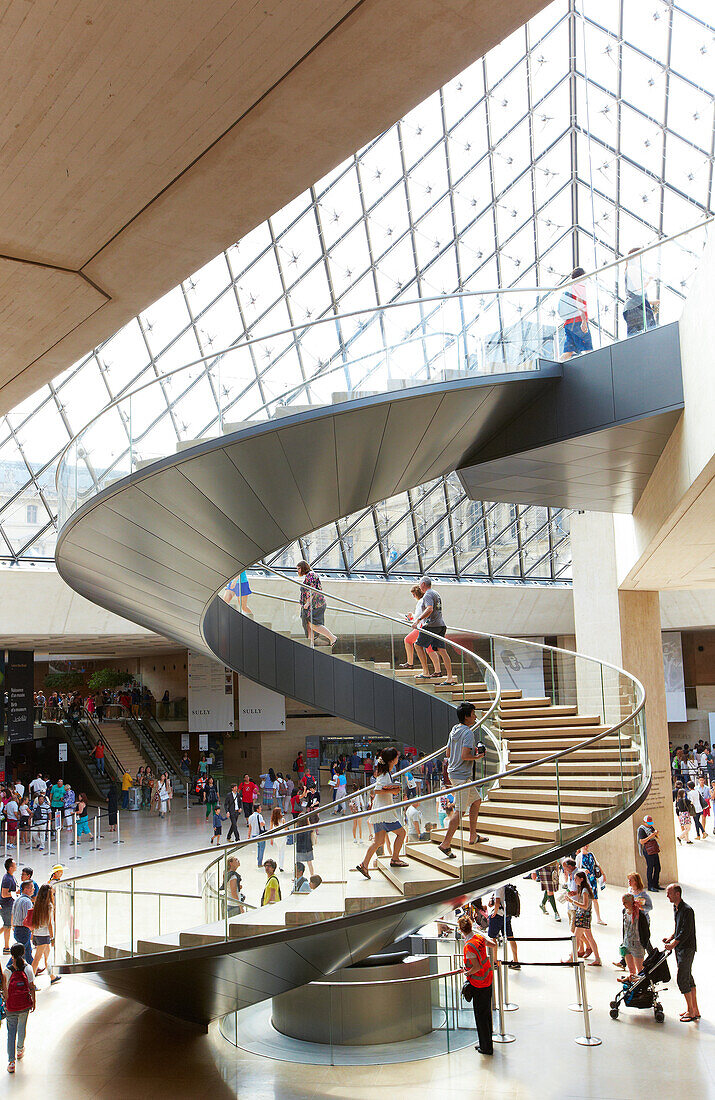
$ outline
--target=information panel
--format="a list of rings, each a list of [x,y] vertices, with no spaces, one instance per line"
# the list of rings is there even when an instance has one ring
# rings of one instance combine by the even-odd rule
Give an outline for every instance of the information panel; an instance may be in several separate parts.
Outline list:
[[[32,740],[34,735],[34,653],[30,651],[9,650],[6,668],[6,690],[8,694],[8,708],[7,719],[8,741],[12,744]]]
[[[285,697],[240,675],[238,688],[239,704],[239,730],[247,732],[266,731],[282,731],[286,729]]]
[[[521,689],[525,697],[540,697],[544,695],[544,673],[542,652],[538,647],[528,645],[517,640],[511,641],[495,639],[495,669],[499,678],[502,690]],[[543,642],[543,638],[535,638],[536,642]]]
[[[232,671],[204,655],[188,651],[188,680],[189,732],[226,732],[234,730],[234,710],[233,677]]]
[[[687,722],[687,716],[683,658],[681,632],[664,632],[662,636],[663,662],[665,682],[667,722]]]

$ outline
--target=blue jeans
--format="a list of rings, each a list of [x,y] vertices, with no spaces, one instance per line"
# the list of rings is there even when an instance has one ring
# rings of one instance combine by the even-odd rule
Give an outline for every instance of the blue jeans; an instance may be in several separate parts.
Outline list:
[[[23,926],[17,927],[13,929],[15,941],[23,945],[25,949],[24,953],[27,964],[32,966],[33,956],[31,940],[31,930]]]
[[[100,757],[96,759],[96,763],[97,769],[100,774],[104,774],[105,768],[105,757]]]
[[[129,794],[127,789],[122,795],[122,809],[128,809],[129,803]]]
[[[266,841],[257,841],[257,866],[262,867]]]
[[[29,1009],[19,1013],[8,1013],[6,1017],[7,1037],[8,1062],[14,1062],[16,1055],[16,1047],[21,1050],[24,1048],[27,1021],[29,1013]]]

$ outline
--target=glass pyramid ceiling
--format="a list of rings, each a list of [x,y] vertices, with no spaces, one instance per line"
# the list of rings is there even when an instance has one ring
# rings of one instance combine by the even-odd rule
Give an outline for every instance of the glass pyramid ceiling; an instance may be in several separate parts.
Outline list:
[[[146,310],[110,339],[0,420],[0,561],[51,561],[56,533],[55,469],[58,456],[70,437],[111,400],[158,375],[248,336],[259,336],[334,313],[457,290],[558,283],[577,262],[589,269],[682,229],[713,213],[715,8],[710,0],[559,0],[272,217]],[[558,580],[570,576],[568,516],[556,510],[467,501],[455,477],[424,486],[322,530],[279,556],[282,564],[304,555],[325,572],[409,575],[429,570],[439,575],[512,580]],[[163,414],[178,438],[185,437],[192,398],[167,384]]]

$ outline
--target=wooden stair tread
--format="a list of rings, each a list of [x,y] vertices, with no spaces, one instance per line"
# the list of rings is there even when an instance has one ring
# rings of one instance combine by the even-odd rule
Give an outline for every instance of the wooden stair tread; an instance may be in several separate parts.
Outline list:
[[[406,897],[427,893],[440,889],[449,884],[452,876],[445,872],[441,872],[438,868],[416,860],[407,859],[408,867],[391,867],[389,856],[377,857],[377,864],[380,872],[390,882]]]
[[[498,719],[500,725],[505,729],[520,729],[531,728],[536,729],[549,728],[589,726],[600,725],[601,721],[600,715],[570,715],[565,716],[537,717]]]
[[[495,867],[503,865],[506,860],[493,854],[465,851],[463,859],[450,860],[446,859],[436,851],[436,845],[430,841],[418,841],[406,844],[406,856],[427,863],[454,878],[460,878],[463,865],[467,873],[476,875],[490,871]]]
[[[532,816],[536,815],[540,819],[547,820],[554,818],[558,821],[559,807],[556,803],[544,803],[522,802],[514,800],[496,801],[490,796],[489,801],[483,802],[480,812],[480,816],[488,811],[490,817],[499,816],[509,817],[510,813],[517,818]],[[587,823],[593,818],[593,810],[585,809],[577,805],[562,802],[560,807],[562,815],[568,820],[577,820]]]
[[[474,845],[469,844],[469,832],[458,828],[455,833],[452,842],[453,847],[461,848],[482,854],[498,856],[512,862],[517,858],[524,858],[539,850],[544,842],[515,837],[491,836],[487,842],[480,842]],[[446,835],[446,830],[431,830],[431,839],[435,844],[440,843]]]

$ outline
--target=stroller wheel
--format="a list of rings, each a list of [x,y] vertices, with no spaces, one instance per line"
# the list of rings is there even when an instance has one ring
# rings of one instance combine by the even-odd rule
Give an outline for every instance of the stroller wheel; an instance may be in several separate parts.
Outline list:
[[[615,999],[610,1002],[610,1008],[616,1008],[618,1007],[618,1003]]]
[[[663,1008],[658,1003],[654,1009],[654,1017],[657,1022],[663,1022],[665,1018],[665,1014]]]
[[[611,1008],[610,1013],[611,1020],[612,1019],[618,1019],[619,1013],[618,1008]]]

